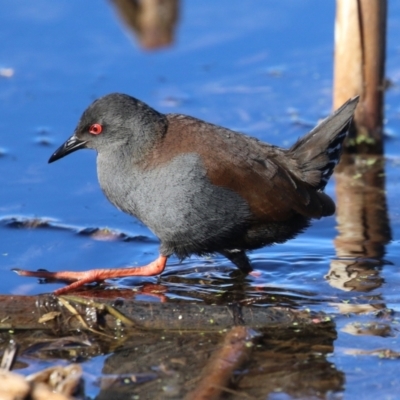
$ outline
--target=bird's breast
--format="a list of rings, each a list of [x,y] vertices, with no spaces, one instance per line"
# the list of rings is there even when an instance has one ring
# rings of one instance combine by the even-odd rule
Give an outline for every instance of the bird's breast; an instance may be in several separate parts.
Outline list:
[[[176,157],[166,164],[150,169],[143,169],[127,164],[121,165],[120,161],[114,164],[110,158],[103,158],[100,154],[97,161],[99,182],[107,198],[116,206],[125,212],[138,218],[152,230],[162,241],[197,242],[209,241],[220,236],[229,236],[238,226],[242,226],[249,218],[250,213],[248,205],[240,196],[228,189],[211,184],[199,157],[193,153],[186,153]],[[109,172],[112,167],[113,173]]]

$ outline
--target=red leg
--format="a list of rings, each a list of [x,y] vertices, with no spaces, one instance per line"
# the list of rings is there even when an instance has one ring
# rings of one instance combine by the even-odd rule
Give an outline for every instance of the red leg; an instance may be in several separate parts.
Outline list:
[[[139,267],[134,267],[110,269],[96,269],[82,272],[64,271],[57,272],[39,271],[29,271],[17,269],[13,269],[16,273],[22,276],[36,277],[41,278],[68,281],[74,282],[63,288],[56,290],[54,293],[58,295],[66,293],[82,286],[88,283],[102,281],[106,279],[133,276],[151,276],[160,274],[165,268],[168,257],[160,255],[156,260],[145,266]]]

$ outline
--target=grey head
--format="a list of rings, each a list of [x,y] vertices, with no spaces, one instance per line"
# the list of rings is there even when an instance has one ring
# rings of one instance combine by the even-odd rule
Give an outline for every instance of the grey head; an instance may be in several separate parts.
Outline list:
[[[99,153],[109,151],[113,151],[117,148],[125,148],[136,161],[140,160],[156,140],[164,134],[167,127],[167,121],[165,116],[139,100],[125,94],[113,93],[104,96],[94,101],[83,113],[73,134],[63,145],[59,147],[49,159],[49,164],[79,149],[86,148],[94,149]]]

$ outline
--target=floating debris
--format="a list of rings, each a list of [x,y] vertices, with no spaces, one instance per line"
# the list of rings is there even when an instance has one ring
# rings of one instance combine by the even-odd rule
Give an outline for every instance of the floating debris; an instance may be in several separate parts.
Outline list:
[[[1,223],[9,227],[16,228],[27,228],[27,229],[47,227],[52,227],[52,220],[48,219],[40,218],[36,218],[14,217],[6,217],[1,219],[0,218],[0,223]]]
[[[272,77],[282,77],[286,71],[286,67],[284,66],[273,66],[269,68],[268,68],[266,72],[267,74],[268,75]]]
[[[0,399],[8,399],[12,400],[21,399],[30,399],[35,400],[52,399],[65,400],[72,399],[70,396],[77,394],[83,394],[82,377],[82,369],[80,365],[76,364],[72,364],[65,366],[54,366],[25,377],[14,372],[9,372],[15,359],[18,348],[16,344],[12,340],[4,352],[0,370]]]
[[[114,230],[107,228],[92,228],[88,227],[80,230],[78,232],[79,235],[89,236],[95,240],[104,241],[115,241],[120,240],[129,242],[133,241],[138,242],[152,242],[155,241],[146,236],[141,235],[131,236],[120,231]]]
[[[71,364],[66,366],[54,366],[30,375],[26,377],[26,381],[33,384],[32,390],[34,394],[40,387],[40,392],[47,393],[48,397],[43,396],[39,397],[36,394],[36,398],[54,398],[53,395],[54,392],[62,395],[67,399],[78,392],[81,388],[82,372],[81,366],[77,364]]]
[[[400,352],[399,352],[389,349],[366,350],[364,350],[356,349],[346,350],[346,354],[355,355],[361,355],[376,356],[382,359],[399,359],[400,357]]]
[[[27,229],[46,228],[71,231],[77,233],[78,235],[89,236],[95,240],[106,241],[110,241],[119,240],[129,242],[137,242],[156,243],[156,239],[142,235],[129,235],[120,231],[107,228],[90,227],[82,228],[57,223],[57,220],[48,218],[15,216],[10,216],[8,217],[0,218],[0,224],[4,225],[7,227],[20,229],[23,228]]]
[[[363,336],[367,335],[374,336],[386,337],[390,337],[394,336],[390,324],[382,323],[378,323],[374,322],[361,324],[363,323],[351,323],[347,325],[341,329],[342,331],[352,335],[359,336]]]
[[[37,136],[34,140],[35,143],[40,145],[47,146],[53,145],[53,142],[49,137],[42,135],[41,136]]]
[[[9,78],[11,78],[14,74],[14,69],[12,68],[0,68],[0,77]]]
[[[36,133],[39,135],[46,135],[50,134],[51,130],[49,127],[45,126],[40,126],[36,128]]]

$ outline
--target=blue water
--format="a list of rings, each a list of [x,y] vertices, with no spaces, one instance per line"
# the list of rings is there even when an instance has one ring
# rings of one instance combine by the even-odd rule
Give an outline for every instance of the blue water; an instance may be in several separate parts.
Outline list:
[[[11,68],[14,73],[12,77],[0,77],[0,244],[0,294],[37,294],[53,290],[61,284],[39,285],[35,279],[24,279],[11,272],[11,268],[71,270],[146,264],[158,255],[158,242],[151,232],[138,221],[116,210],[104,197],[97,183],[94,152],[78,152],[51,165],[46,164],[49,156],[73,131],[82,111],[94,99],[104,94],[117,91],[129,93],[163,112],[185,113],[243,132],[280,146],[288,146],[331,111],[332,85],[334,2],[281,0],[274,2],[190,1],[182,2],[173,45],[156,51],[143,50],[134,35],[119,19],[111,2],[88,0],[84,2],[8,0],[3,3],[0,18],[0,68]],[[357,303],[374,302],[364,298],[362,292],[343,290],[323,279],[336,256],[334,244],[336,219],[331,217],[317,222],[304,234],[285,244],[253,252],[250,256],[261,276],[249,279],[249,290],[256,286],[266,293],[281,292],[298,301],[298,305],[337,314],[338,338],[330,361],[346,375],[344,398],[375,398],[383,389],[387,398],[395,398],[399,362],[349,354],[349,349],[389,348],[400,352],[397,332],[390,338],[352,335],[341,330],[349,324],[365,321],[359,316],[342,317],[334,304],[350,301]],[[387,93],[385,111],[390,138],[386,143],[386,193],[393,240],[387,246],[380,273],[383,282],[368,294],[397,313],[400,303],[398,270],[400,254],[400,208],[398,200],[400,179],[400,68],[400,52],[397,38],[400,34],[400,5],[392,1],[389,12],[387,77],[395,84]],[[165,273],[165,283],[169,289],[166,296],[188,298],[192,290],[211,292],[230,285],[229,274],[235,268],[220,256],[210,259],[192,258],[181,264],[174,258]],[[78,233],[88,227],[110,228],[134,237],[146,237],[147,241],[99,240]],[[21,219],[49,219],[52,227],[32,229],[10,227],[8,223],[13,217]],[[157,278],[126,279],[112,283],[119,287],[133,287],[144,282],[157,282]],[[171,276],[184,276],[193,282],[178,285],[168,281]],[[333,178],[326,189],[330,195],[336,196]],[[198,284],[202,274],[209,280],[209,286]]]

